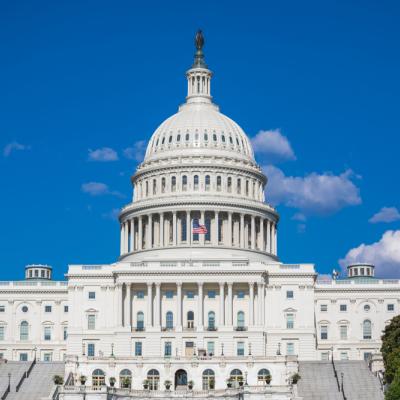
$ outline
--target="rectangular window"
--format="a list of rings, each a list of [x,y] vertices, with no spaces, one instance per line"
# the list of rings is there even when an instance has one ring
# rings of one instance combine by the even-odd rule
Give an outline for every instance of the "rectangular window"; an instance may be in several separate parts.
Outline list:
[[[1,306],[0,307],[0,311],[1,313],[5,312],[5,306],[3,305]]]
[[[44,353],[43,357],[43,361],[46,362],[51,362],[52,360],[52,353]]]
[[[324,361],[328,361],[329,359],[329,352],[322,352],[321,355],[321,360]]]
[[[387,311],[392,312],[394,311],[394,304],[387,304]]]
[[[323,312],[327,312],[328,310],[328,305],[326,304],[321,304],[320,307],[320,311]]]
[[[208,293],[208,298],[214,299],[216,296],[216,292],[213,290],[209,290]]]
[[[194,298],[194,292],[192,291],[187,291],[186,294],[187,298],[192,299]]]
[[[340,312],[346,312],[347,310],[347,305],[345,304],[340,304]]]
[[[136,293],[136,297],[139,299],[144,299],[144,291],[137,291]]]
[[[237,298],[242,299],[246,298],[245,297],[245,292],[243,291],[238,291],[237,294]]]
[[[286,354],[289,355],[294,355],[294,343],[290,342],[289,342],[287,343],[286,344]]]
[[[286,290],[286,298],[288,299],[292,299],[294,298],[294,294],[292,290],[288,290],[287,292]]]
[[[1,341],[5,339],[5,328],[4,326],[0,326],[0,339]]]
[[[165,295],[167,299],[172,299],[174,296],[174,292],[171,290],[169,290],[165,292]]]
[[[327,340],[328,338],[328,326],[324,325],[323,324],[320,328],[320,336],[321,340]]]
[[[19,360],[22,361],[28,361],[28,354],[26,353],[20,353],[19,356]]]
[[[50,341],[51,339],[51,327],[44,327],[44,340],[46,341]]]
[[[172,343],[170,342],[165,342],[164,349],[164,356],[166,357],[170,357],[172,354]]]
[[[68,336],[68,329],[67,327],[63,327],[63,339],[64,341],[67,340]]]
[[[142,342],[135,342],[135,356],[142,356]]]
[[[294,327],[294,314],[287,314],[286,317],[286,328],[289,329],[293,329]]]
[[[96,297],[96,293],[94,291],[90,291],[89,293],[88,291],[88,298],[91,299],[95,299]]]
[[[340,359],[343,360],[348,360],[348,353],[346,352],[341,352],[340,355]]]
[[[52,306],[50,305],[46,305],[45,308],[45,312],[47,313],[51,313],[52,311]]]
[[[244,356],[245,354],[244,342],[238,342],[237,345],[237,356]]]
[[[64,305],[64,313],[68,313],[69,309],[68,305]]]
[[[207,352],[209,356],[211,356],[215,354],[215,343],[213,341],[209,341],[208,343],[207,341]]]
[[[95,330],[95,315],[88,315],[88,330]]]
[[[88,357],[94,357],[95,355],[95,344],[93,343],[88,343],[87,346],[87,353]]]
[[[340,326],[340,339],[343,340],[347,340],[347,325],[344,325]]]

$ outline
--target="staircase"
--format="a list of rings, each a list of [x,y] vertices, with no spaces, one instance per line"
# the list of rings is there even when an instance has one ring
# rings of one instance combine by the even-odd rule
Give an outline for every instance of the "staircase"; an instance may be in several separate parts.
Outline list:
[[[339,390],[337,381],[335,377],[333,367],[331,361],[308,361],[306,362],[299,362],[299,373],[301,377],[297,385],[299,396],[303,398],[303,400],[343,400],[342,394]]]
[[[0,365],[0,399],[5,392],[8,386],[9,378],[10,380],[10,387],[13,392],[16,386],[21,379],[26,370],[30,367],[30,362],[23,362],[9,361],[7,362],[2,362]]]
[[[53,379],[54,375],[59,375],[64,376],[64,362],[37,362],[33,368],[28,378],[24,380],[18,392],[17,393],[13,387],[6,399],[9,400],[40,400],[43,398],[48,398],[54,386]]]
[[[335,361],[335,365],[340,383],[341,383],[341,375],[343,372],[343,383],[344,393],[347,399],[348,400],[383,400],[384,396],[380,388],[380,384],[378,378],[373,375],[364,361]]]

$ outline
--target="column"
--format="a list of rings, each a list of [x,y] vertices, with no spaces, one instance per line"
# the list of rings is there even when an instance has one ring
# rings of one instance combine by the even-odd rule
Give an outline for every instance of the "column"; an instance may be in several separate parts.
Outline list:
[[[267,220],[267,235],[266,246],[266,250],[269,254],[271,251],[271,246],[270,248],[271,241],[270,222],[271,221]]]
[[[277,233],[278,229],[277,224],[275,224],[274,237],[274,254],[277,255]]]
[[[148,283],[147,286],[147,307],[146,326],[149,328],[153,327],[152,326],[152,283]]]
[[[146,247],[147,249],[151,249],[152,247],[152,240],[153,232],[152,234],[153,227],[152,214],[149,214],[148,217],[148,223],[147,240]]]
[[[257,283],[258,293],[258,325],[261,325],[261,327],[264,323],[264,283],[259,282]]]
[[[164,247],[164,214],[162,211],[160,214],[160,229],[159,227],[160,232],[159,233],[160,237],[159,241],[160,243],[160,247]]]
[[[176,246],[177,244],[177,213],[175,210],[173,213],[172,225],[173,223],[173,245]]]
[[[120,327],[124,326],[123,325],[123,299],[122,284],[118,284],[117,287],[117,315],[118,313],[117,324]]]
[[[232,320],[232,315],[233,309],[232,311],[233,301],[233,283],[230,282],[226,285],[228,285],[228,307],[227,324],[228,326],[232,326],[233,321]]]
[[[255,218],[253,214],[251,217],[251,249],[253,249],[253,251],[256,247],[255,230]]]
[[[176,330],[178,331],[182,331],[182,284],[181,282],[177,282],[177,323]]]
[[[198,330],[202,330],[203,328],[203,282],[198,282],[198,327],[197,325]]]
[[[125,227],[124,232],[124,253],[128,253],[129,249],[129,221],[126,221],[124,224]]]
[[[219,226],[219,212],[217,211],[215,211],[214,228],[214,232],[212,236],[213,241],[213,245],[218,246],[219,242],[218,238]]]
[[[124,326],[126,327],[130,327],[131,323],[130,317],[131,315],[131,285],[132,284],[128,283],[124,285],[126,286],[125,294],[124,313]]]
[[[270,249],[271,247],[271,253],[274,254],[275,248],[275,226],[274,222],[271,222],[271,244]]]
[[[240,247],[243,248],[244,248],[244,214],[240,214],[240,224],[239,228],[240,236]]]
[[[135,250],[134,247],[134,236],[135,228],[134,219],[133,217],[130,221],[130,230],[131,234],[130,239],[130,252],[133,252]]]
[[[191,243],[191,239],[192,229],[191,224],[190,211],[187,211],[186,214],[186,227],[187,233],[186,231],[187,244],[190,245]]]
[[[232,212],[228,212],[228,232],[227,236],[228,246],[231,247],[232,245]]]
[[[264,242],[264,220],[261,216],[259,221],[260,225],[260,235],[259,242],[260,242],[258,247],[259,249],[260,250],[264,252],[265,251]]]
[[[143,217],[141,216],[139,216],[138,219],[139,220],[138,225],[138,250],[142,250],[143,238]]]
[[[160,323],[161,311],[161,292],[160,287],[161,289],[161,283],[158,282],[154,285],[156,285],[156,289],[154,317],[154,325],[156,328],[160,328],[161,322]]]
[[[201,212],[200,224],[205,225],[205,212],[203,209]],[[199,236],[200,242],[200,244],[204,245],[205,243],[205,236],[204,234],[200,234]]]
[[[219,285],[219,289],[220,305],[219,320],[219,324],[221,327],[225,325],[224,310],[225,312],[225,300],[224,289],[225,283],[221,283],[220,281]]]
[[[120,225],[120,255],[124,254],[124,225],[122,222]]]
[[[249,326],[253,326],[254,324],[254,284],[253,282],[249,282],[249,320],[248,324]]]

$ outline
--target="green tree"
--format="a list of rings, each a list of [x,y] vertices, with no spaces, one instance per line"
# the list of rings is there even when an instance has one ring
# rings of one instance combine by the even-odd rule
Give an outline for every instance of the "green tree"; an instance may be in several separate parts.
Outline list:
[[[393,318],[390,324],[385,327],[384,333],[382,337],[382,347],[381,349],[383,357],[385,368],[385,378],[387,383],[390,384],[394,381],[396,373],[400,370],[400,315]],[[400,385],[400,375],[399,377],[399,381],[398,385]],[[400,399],[398,396],[397,399]]]
[[[397,369],[396,373],[392,382],[390,386],[385,395],[385,400],[399,400],[400,398],[400,369]]]

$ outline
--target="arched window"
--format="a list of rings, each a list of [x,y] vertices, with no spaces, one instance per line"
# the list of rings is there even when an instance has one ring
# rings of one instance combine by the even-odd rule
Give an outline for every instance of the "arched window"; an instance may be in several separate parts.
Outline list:
[[[146,198],[149,194],[149,185],[147,180],[145,183],[145,186]]]
[[[123,388],[129,388],[131,387],[132,379],[132,374],[130,370],[128,369],[124,369],[120,372],[119,376],[120,380],[120,387]]]
[[[240,369],[234,369],[230,374],[230,379],[234,387],[236,388],[243,385],[243,375]]]
[[[243,311],[239,311],[237,314],[237,326],[239,329],[243,329],[245,326],[245,315]]]
[[[189,141],[190,136],[189,133],[186,133],[185,138],[186,141]]]
[[[211,311],[208,314],[208,330],[212,331],[215,330],[215,312]]]
[[[180,220],[181,224],[181,240],[182,242],[186,242],[187,240],[187,226],[186,215],[182,216]]]
[[[237,194],[241,194],[241,179],[239,178],[237,178]]]
[[[102,369],[97,369],[93,371],[92,376],[92,386],[94,387],[98,387],[105,386],[105,375]]]
[[[157,183],[156,179],[153,179],[153,195],[156,195],[157,189]]]
[[[213,137],[213,141],[216,142],[217,142],[217,136],[214,132]]]
[[[172,139],[173,139],[172,135],[170,136],[169,137],[169,143],[172,143]]]
[[[20,325],[20,340],[29,340],[29,326],[27,321],[22,321]]]
[[[206,141],[207,143],[208,139],[208,134],[206,133],[204,133],[204,141]]]
[[[194,312],[192,311],[188,311],[187,314],[187,327],[191,329],[194,328]]]
[[[250,181],[246,180],[246,196],[249,196],[249,182]]]
[[[169,310],[166,314],[166,328],[169,329],[173,329],[173,313],[170,311]]]
[[[231,193],[232,191],[232,178],[230,177],[228,177],[227,182],[227,189],[228,193]]]
[[[193,182],[194,190],[198,190],[199,188],[199,177],[198,175],[194,175],[193,180]]]
[[[372,325],[370,320],[364,320],[363,325],[363,339],[371,339],[372,337]]]
[[[181,136],[179,133],[177,136],[177,142],[180,142],[181,138]]]
[[[217,176],[217,191],[221,191],[222,181],[221,176]]]
[[[161,181],[161,192],[164,193],[165,193],[166,185],[166,180],[164,176]]]
[[[259,369],[257,376],[257,380],[259,384],[264,384],[262,385],[269,384],[271,380],[271,375],[269,370],[264,368],[260,370]]]
[[[223,143],[225,143],[225,137],[223,134],[221,137]]]
[[[182,191],[186,191],[187,189],[187,177],[188,176],[184,175],[182,177]]]
[[[233,146],[233,141],[232,136],[229,136],[230,145],[231,143]]]
[[[213,390],[215,387],[215,375],[214,371],[210,369],[207,369],[203,372],[202,377],[202,389],[205,390]]]
[[[160,380],[159,372],[155,369],[153,369],[148,372],[147,377],[149,385],[149,389],[152,390],[158,390],[159,384],[159,378]]]
[[[174,192],[176,191],[176,178],[177,177],[173,176],[171,178],[171,191]]]
[[[139,331],[143,331],[144,329],[144,313],[141,311],[140,310],[137,314],[137,321],[136,330]]]
[[[162,140],[162,145],[164,145],[165,141],[165,137],[163,137]]]
[[[211,176],[207,175],[205,177],[205,190],[208,191],[210,190],[210,177]]]

